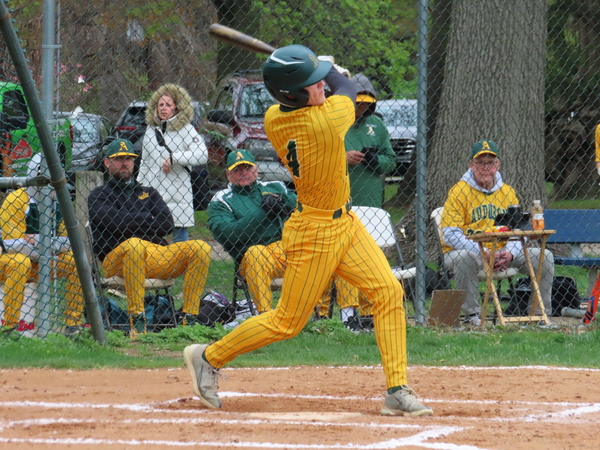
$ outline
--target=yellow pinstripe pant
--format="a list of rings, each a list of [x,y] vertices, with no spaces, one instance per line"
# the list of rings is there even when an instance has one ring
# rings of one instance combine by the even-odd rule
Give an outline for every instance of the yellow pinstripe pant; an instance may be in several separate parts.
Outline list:
[[[341,309],[348,307],[353,307],[358,308],[360,316],[365,316],[372,315],[372,305],[365,296],[361,294],[359,290],[346,281],[335,275],[334,279],[337,291],[337,295],[336,300],[339,307]],[[329,306],[327,302],[321,302],[318,307],[321,315],[326,315]]]
[[[349,282],[361,291],[373,306],[375,333],[381,356],[388,388],[406,384],[406,327],[403,303],[404,291],[392,273],[386,257],[357,217],[351,212],[333,220],[333,211],[319,210],[303,205],[303,212],[295,211],[285,224],[282,241],[287,257],[287,265],[280,299],[275,310],[248,319],[221,340],[207,347],[205,354],[207,361],[216,368],[222,367],[239,355],[262,347],[271,343],[290,338],[298,334],[306,324],[326,287],[334,274]]]
[[[262,313],[272,309],[272,295],[271,284],[274,279],[283,277],[287,263],[287,258],[282,246],[281,241],[276,241],[266,246],[262,245],[258,245],[248,248],[240,265],[240,273],[244,278],[247,284],[250,293],[259,313]],[[322,303],[327,310],[330,297],[330,287],[328,286],[322,295],[323,299]]]
[[[137,238],[132,238],[123,242],[109,253],[102,262],[106,277],[119,276],[125,278],[125,289],[128,300],[129,314],[139,314],[144,312],[144,282],[145,278],[169,279],[184,275],[183,286],[183,312],[195,315],[199,313],[201,296],[207,278],[210,261],[211,246],[201,240],[192,240],[174,243],[167,246],[162,246]]]
[[[27,256],[20,254],[2,254],[0,257],[0,282],[4,283],[4,325],[12,327],[17,326],[19,322],[21,308],[24,301],[24,296],[25,288],[31,268],[31,261]]]
[[[57,254],[52,262],[54,265],[52,269],[52,278],[61,278],[66,280],[65,287],[65,298],[66,302],[65,315],[65,322],[67,326],[75,326],[81,324],[81,318],[84,307],[84,301],[82,289],[73,255],[71,251]],[[39,266],[38,262],[33,262],[30,277],[31,280],[36,280],[38,275]],[[44,287],[38,285],[38,289],[43,289]]]

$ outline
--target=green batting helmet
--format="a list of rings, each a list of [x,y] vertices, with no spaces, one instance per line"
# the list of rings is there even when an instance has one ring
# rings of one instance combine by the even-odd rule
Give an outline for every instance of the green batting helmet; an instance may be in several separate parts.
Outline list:
[[[308,103],[309,95],[304,88],[323,80],[332,67],[332,63],[328,61],[320,61],[314,53],[306,47],[301,45],[290,45],[281,48],[272,53],[263,65],[263,76],[266,88],[275,100],[286,106],[295,107],[303,107]]]

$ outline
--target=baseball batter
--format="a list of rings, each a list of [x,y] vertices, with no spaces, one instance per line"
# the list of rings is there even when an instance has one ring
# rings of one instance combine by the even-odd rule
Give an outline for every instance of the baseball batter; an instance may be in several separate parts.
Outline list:
[[[306,324],[332,276],[336,274],[361,290],[373,305],[375,329],[388,389],[381,413],[385,415],[433,415],[432,409],[420,403],[406,384],[406,334],[402,287],[393,275],[387,260],[360,220],[351,211],[349,180],[344,143],[345,134],[354,122],[356,93],[350,82],[335,69],[329,61],[320,61],[312,51],[302,45],[292,45],[276,50],[263,65],[265,85],[271,94],[280,104],[272,106],[265,115],[265,129],[280,158],[293,176],[298,196],[297,208],[285,224],[282,239],[288,262],[279,303],[274,310],[247,320],[220,341],[210,345],[192,345],[185,348],[184,359],[192,375],[194,392],[206,407],[221,408],[221,402],[218,396],[217,371],[239,355],[297,335]],[[333,94],[325,99],[325,82]]]

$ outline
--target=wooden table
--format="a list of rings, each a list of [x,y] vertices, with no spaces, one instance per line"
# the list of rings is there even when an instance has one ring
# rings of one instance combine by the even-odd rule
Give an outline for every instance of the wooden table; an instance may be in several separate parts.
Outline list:
[[[480,233],[466,237],[471,240],[478,243],[483,262],[484,270],[486,274],[486,286],[481,317],[481,324],[484,325],[487,311],[488,299],[491,294],[500,326],[513,322],[523,322],[540,321],[549,322],[546,314],[539,287],[546,243],[549,236],[553,234],[556,230],[545,230],[531,231],[514,230],[506,231]],[[502,311],[496,287],[493,279],[495,254],[509,240],[519,240],[523,247],[523,251],[531,282],[533,299],[531,312],[535,312],[539,307],[541,314],[537,316],[504,317]],[[541,250],[538,267],[534,270],[526,243],[527,239],[539,240]],[[492,256],[489,262],[485,256],[486,250],[484,243],[491,243],[492,247],[490,251]]]

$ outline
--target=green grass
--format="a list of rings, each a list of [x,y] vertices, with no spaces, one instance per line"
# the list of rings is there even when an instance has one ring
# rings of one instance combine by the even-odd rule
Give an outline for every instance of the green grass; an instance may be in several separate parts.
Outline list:
[[[600,344],[600,328],[596,325],[587,328],[565,327],[554,330],[543,330],[533,326],[513,325],[509,327],[492,327],[479,331],[438,329],[418,327],[407,327],[409,364],[430,366],[445,365],[507,366],[536,365],[600,368],[600,360],[594,351]],[[14,340],[4,335],[0,336],[0,368],[41,367],[79,369],[104,368],[154,368],[182,366],[181,350],[191,343],[213,342],[228,332],[219,325],[213,329],[200,326],[169,329],[147,335],[133,342],[119,332],[108,333],[109,345],[103,348],[88,335],[71,340],[59,335],[51,335],[44,340],[23,338]],[[355,335],[345,329],[338,319],[310,322],[303,332],[295,338],[273,344],[239,357],[231,363],[231,367],[283,367],[301,365],[373,365],[381,363],[374,333]]]

